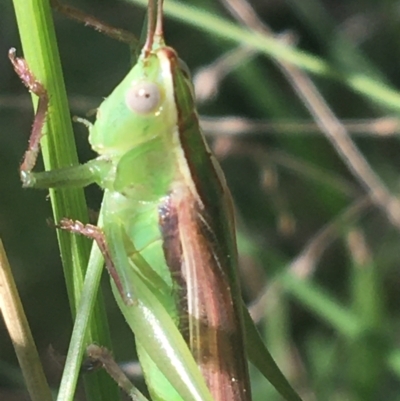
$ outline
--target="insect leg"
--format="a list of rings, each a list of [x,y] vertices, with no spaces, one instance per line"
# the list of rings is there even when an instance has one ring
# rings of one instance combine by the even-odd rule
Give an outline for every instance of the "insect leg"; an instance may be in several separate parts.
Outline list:
[[[107,229],[107,236],[100,227],[89,224],[84,224],[78,221],[65,218],[60,221],[57,227],[72,233],[84,235],[96,242],[104,258],[107,270],[115,284],[116,287],[126,305],[131,305],[135,302],[134,293],[131,281],[126,279],[126,273],[132,268],[129,263],[129,260],[123,247],[123,240],[119,237],[121,233],[118,229],[117,225],[109,225]],[[110,241],[106,240],[111,237]]]
[[[110,168],[110,164],[105,159],[94,159],[84,164],[47,171],[41,172],[36,172],[21,170],[20,175],[23,187],[40,189],[68,187],[84,187],[94,183],[101,184],[102,173],[106,172]]]
[[[103,176],[105,170],[109,168],[108,163],[103,160],[93,160],[83,165],[70,167],[47,172],[35,173],[31,173],[34,167],[40,150],[40,143],[43,133],[43,129],[49,104],[48,94],[42,83],[38,81],[30,69],[25,59],[16,56],[16,52],[15,48],[11,48],[8,55],[15,71],[29,91],[30,91],[39,97],[38,105],[34,120],[27,150],[20,166],[20,176],[24,187],[46,188],[71,186],[69,187],[83,187],[95,182],[99,182],[99,177]]]
[[[21,174],[23,172],[32,170],[35,165],[40,149],[40,142],[48,108],[49,102],[47,91],[44,87],[35,77],[31,71],[26,61],[22,58],[16,57],[16,48],[10,48],[8,55],[15,71],[29,91],[30,91],[39,97],[38,107],[35,116],[29,141],[28,149],[25,153],[23,161],[20,167]]]
[[[112,355],[106,348],[92,344],[88,346],[86,351],[88,359],[88,362],[96,367],[100,367],[104,368],[107,372],[113,379],[117,383],[119,387],[127,393],[133,401],[148,401],[148,399],[133,385],[119,366],[115,361]]]

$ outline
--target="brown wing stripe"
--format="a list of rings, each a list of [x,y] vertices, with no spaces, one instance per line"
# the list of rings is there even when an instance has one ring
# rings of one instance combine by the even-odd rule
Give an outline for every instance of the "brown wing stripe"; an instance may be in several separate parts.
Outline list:
[[[212,231],[208,225],[209,221],[188,190],[182,186],[167,197],[159,207],[159,219],[163,242],[165,259],[177,286],[179,299],[177,299],[180,317],[179,328],[187,342],[213,396],[216,401],[237,401],[248,400],[246,380],[247,376],[246,363],[241,356],[242,342],[237,312],[234,307],[229,282],[220,263],[221,253]]]

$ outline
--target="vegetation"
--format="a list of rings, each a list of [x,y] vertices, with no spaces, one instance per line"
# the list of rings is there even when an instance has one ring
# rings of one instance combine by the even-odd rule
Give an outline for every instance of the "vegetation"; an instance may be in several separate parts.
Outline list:
[[[246,21],[246,27],[240,25],[220,3],[204,0],[190,1],[202,11],[181,9],[171,0],[166,0],[166,36],[188,65],[197,82],[200,114],[209,117],[204,123],[214,150],[221,161],[236,204],[244,295],[272,353],[289,379],[305,400],[400,400],[400,357],[396,337],[400,326],[398,286],[400,209],[398,205],[398,144],[400,99],[398,69],[398,4],[390,0],[382,2],[348,0],[335,3],[319,0],[251,2],[261,22]],[[7,60],[7,50],[13,46],[20,50],[11,0],[0,4],[1,41],[0,86],[0,180],[2,187],[0,198],[0,233],[8,254],[32,331],[53,387],[57,388],[62,368],[61,356],[66,354],[72,325],[54,230],[45,221],[52,215],[46,192],[21,190],[17,168],[25,149],[32,118],[30,100]],[[129,47],[55,14],[57,36],[72,115],[84,116],[99,105],[130,68]],[[144,9],[125,2],[88,0],[79,2],[80,7],[112,24],[140,34]],[[24,387],[16,359],[4,327],[0,325],[0,399],[21,399],[16,389]],[[104,290],[115,355],[118,362],[134,359],[131,335],[112,298],[106,278]],[[262,378],[254,375],[254,400],[278,400],[279,396]],[[87,160],[93,156],[87,145],[85,126],[74,125],[80,160]],[[91,187],[86,196],[91,209],[98,211],[101,193]]]

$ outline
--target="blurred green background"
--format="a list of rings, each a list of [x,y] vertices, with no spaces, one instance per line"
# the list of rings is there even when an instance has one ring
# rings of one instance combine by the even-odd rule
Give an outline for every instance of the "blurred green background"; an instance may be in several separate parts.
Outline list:
[[[400,400],[400,354],[398,348],[400,328],[399,297],[399,231],[388,220],[382,211],[365,200],[366,192],[350,172],[324,135],[316,129],[310,115],[272,59],[261,54],[241,55],[212,85],[218,89],[216,96],[199,103],[200,114],[215,117],[234,116],[249,119],[250,131],[241,135],[229,135],[239,126],[235,124],[223,134],[211,128],[210,139],[221,162],[236,203],[244,298],[253,311],[271,351],[289,379],[305,400]],[[0,7],[0,235],[6,248],[36,342],[53,386],[57,386],[62,367],[59,361],[66,352],[72,327],[54,231],[45,221],[51,214],[46,191],[21,190],[18,167],[26,147],[33,116],[29,95],[11,68],[6,54],[11,46],[21,50],[11,0],[2,0]],[[395,90],[400,84],[400,7],[397,1],[252,0],[257,15],[277,34],[290,32],[297,40],[298,48],[322,58],[333,68],[345,74],[362,72],[376,82],[384,82]],[[130,55],[128,47],[55,13],[56,28],[72,115],[84,116],[99,105],[130,68]],[[394,195],[398,193],[399,148],[396,98],[390,109],[354,92],[341,81],[321,76],[310,76],[339,118],[348,124],[349,134],[372,168]],[[175,47],[194,75],[201,69],[207,68],[208,78],[213,77],[212,64],[241,44],[167,17],[165,30],[168,43]],[[113,0],[69,1],[111,24],[140,34],[145,10],[126,2]],[[16,359],[4,325],[0,320],[0,400],[21,400],[25,397]],[[134,354],[131,336],[108,290],[108,278],[103,278],[117,361],[129,361]],[[221,2],[207,0],[192,0],[191,4],[222,18],[234,21]],[[280,400],[265,381],[254,374],[254,400]],[[81,161],[94,157],[88,146],[85,126],[74,125]],[[101,194],[97,188],[90,188],[87,193],[89,207],[98,211]],[[292,264],[301,255],[308,255],[301,266]],[[250,122],[266,122],[260,129]],[[203,90],[210,81],[201,81]]]

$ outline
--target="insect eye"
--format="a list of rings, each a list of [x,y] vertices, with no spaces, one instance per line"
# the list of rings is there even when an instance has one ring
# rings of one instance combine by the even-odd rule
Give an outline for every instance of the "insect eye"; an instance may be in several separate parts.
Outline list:
[[[159,87],[155,84],[150,82],[138,82],[131,87],[126,94],[125,99],[127,105],[130,110],[139,114],[147,114],[152,112],[158,109],[161,97],[160,91]]]

